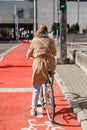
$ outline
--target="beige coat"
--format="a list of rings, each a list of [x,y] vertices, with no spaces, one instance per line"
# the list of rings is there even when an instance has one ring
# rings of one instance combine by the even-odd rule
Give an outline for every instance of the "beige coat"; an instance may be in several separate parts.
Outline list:
[[[54,40],[50,38],[37,38],[33,39],[31,44],[26,55],[27,57],[28,58],[32,56],[33,55],[35,56],[33,64],[33,72],[32,79],[32,83],[34,87],[41,85],[46,82],[48,81],[48,71],[50,71],[54,72],[56,67],[55,58],[56,54],[56,50]],[[41,39],[44,43],[44,45],[43,45],[39,39]]]

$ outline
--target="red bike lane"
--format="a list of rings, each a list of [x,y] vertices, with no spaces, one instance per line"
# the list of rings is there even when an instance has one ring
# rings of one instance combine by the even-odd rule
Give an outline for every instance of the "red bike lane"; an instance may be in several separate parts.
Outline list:
[[[50,123],[47,118],[46,112],[40,106],[38,109],[37,115],[33,117],[29,114],[31,104],[32,92],[31,75],[32,77],[32,66],[33,60],[31,59],[27,60],[25,57],[26,52],[29,46],[29,44],[21,44],[16,48],[14,49],[6,55],[0,63],[0,130],[53,130],[71,130],[75,129],[77,130],[81,130],[80,126],[70,108],[68,104],[56,82],[55,80],[54,85],[54,90],[56,106],[55,116],[55,120],[53,124],[50,124]]]

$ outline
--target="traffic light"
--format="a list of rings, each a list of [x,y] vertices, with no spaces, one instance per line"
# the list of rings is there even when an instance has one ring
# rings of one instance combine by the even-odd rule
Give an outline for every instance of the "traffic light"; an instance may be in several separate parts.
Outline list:
[[[66,0],[60,0],[60,10],[64,10],[66,7]]]

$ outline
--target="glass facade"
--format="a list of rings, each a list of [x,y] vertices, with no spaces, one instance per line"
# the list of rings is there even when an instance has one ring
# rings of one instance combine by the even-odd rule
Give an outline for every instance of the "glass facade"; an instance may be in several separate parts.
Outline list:
[[[33,12],[34,8],[33,10],[33,2],[31,0],[29,1],[0,1],[0,39],[2,40],[6,39],[7,40],[12,39],[16,39],[16,37],[23,39],[26,38],[27,33],[28,34],[32,36],[31,32],[32,34],[33,32],[33,23],[34,19]]]
[[[0,1],[0,23],[6,23],[4,22],[13,23],[14,21],[14,5],[16,5],[16,8],[19,20],[19,23],[28,23],[28,22],[32,23],[33,21],[33,2],[31,1]]]

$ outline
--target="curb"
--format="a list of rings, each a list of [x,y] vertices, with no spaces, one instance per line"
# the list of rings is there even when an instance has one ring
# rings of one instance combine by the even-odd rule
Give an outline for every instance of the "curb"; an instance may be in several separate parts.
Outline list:
[[[77,119],[81,126],[82,130],[87,130],[87,117],[79,105],[75,100],[73,96],[72,97],[72,93],[71,93],[66,85],[64,85],[64,83],[58,74],[57,72],[55,75],[55,79],[63,93],[68,102],[70,106],[73,110],[73,113],[76,115]]]

